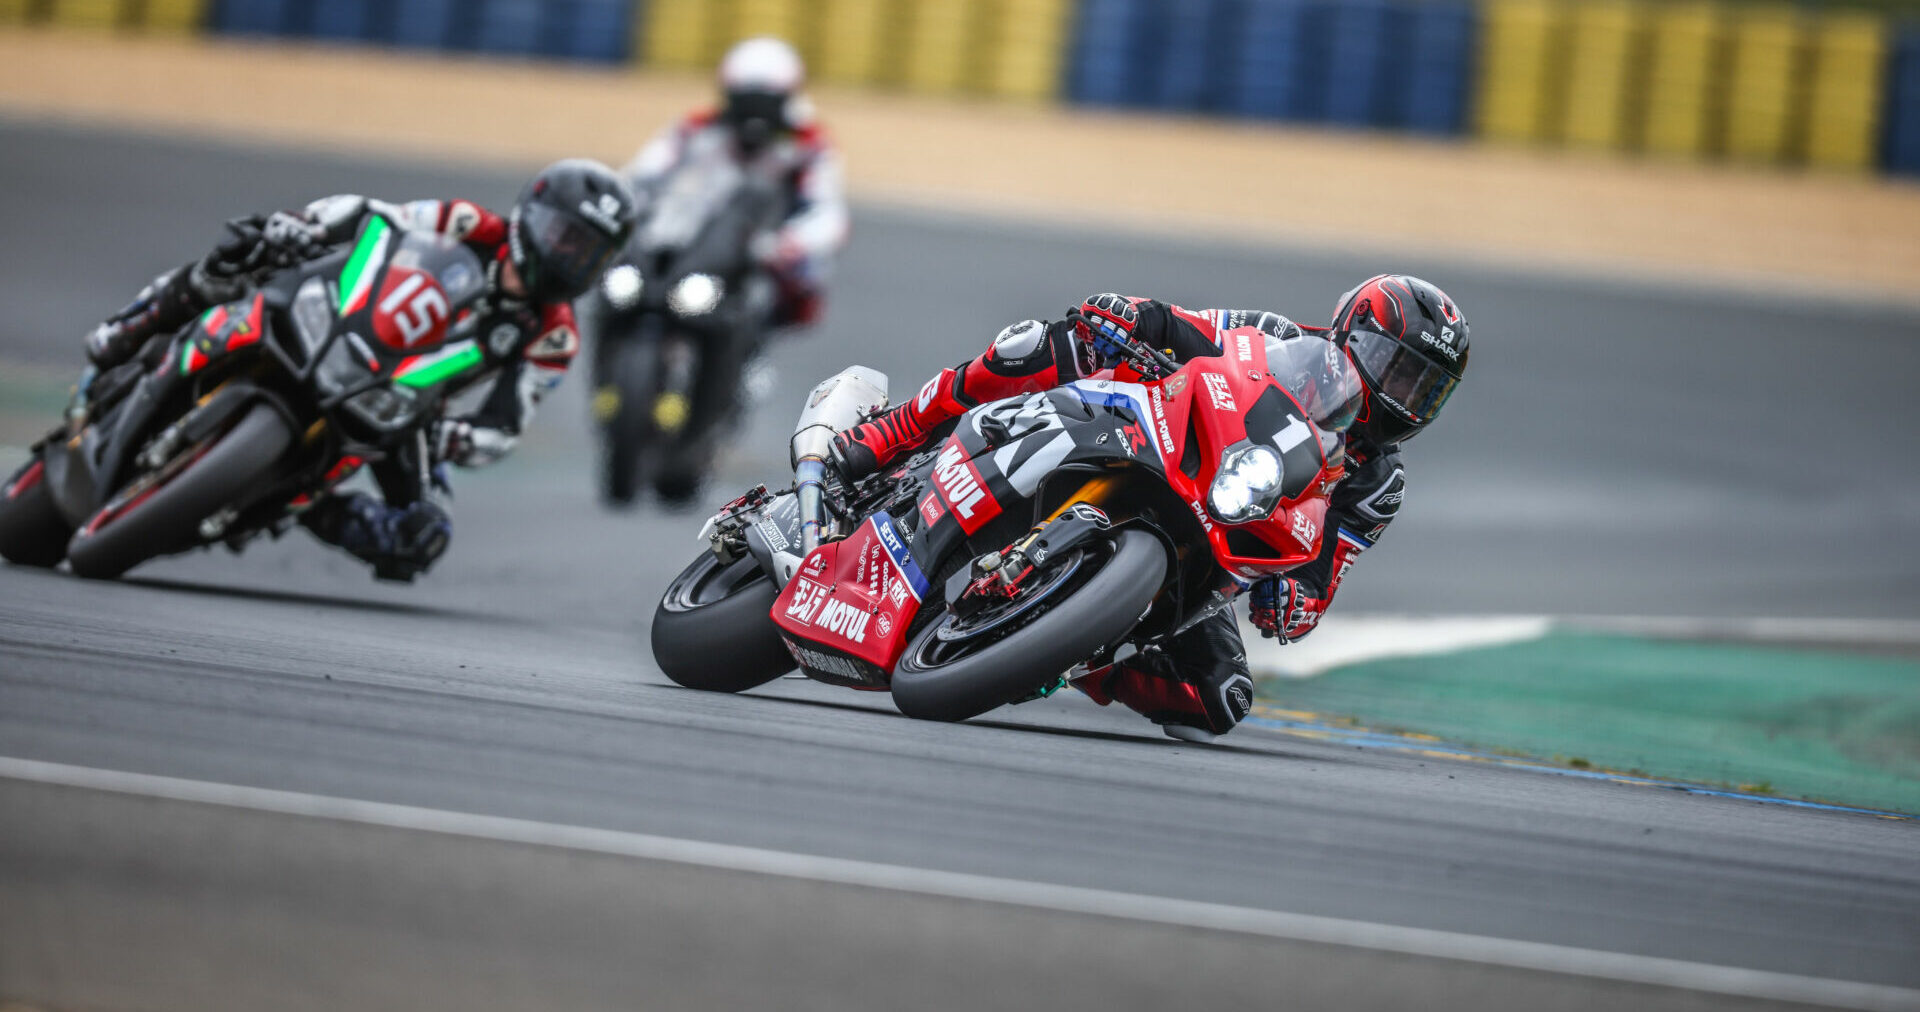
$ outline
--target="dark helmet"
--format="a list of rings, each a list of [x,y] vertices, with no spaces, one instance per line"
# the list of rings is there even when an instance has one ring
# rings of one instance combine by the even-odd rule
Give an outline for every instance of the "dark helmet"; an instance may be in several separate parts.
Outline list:
[[[533,301],[555,302],[573,299],[590,288],[614,256],[625,246],[633,230],[637,214],[635,197],[626,183],[604,164],[588,159],[569,159],[556,162],[540,172],[525,188],[511,214],[509,235],[511,259]]]
[[[744,40],[733,47],[723,59],[718,74],[723,104],[719,118],[731,128],[741,148],[751,154],[798,125],[795,104],[805,101],[797,95],[805,79],[804,63],[790,44],[769,35]]]
[[[1469,348],[1469,325],[1454,302],[1435,285],[1406,275],[1379,275],[1346,292],[1335,307],[1331,327],[1334,339],[1349,353],[1368,391],[1368,402],[1353,430],[1375,444],[1390,444],[1410,439],[1433,421],[1465,373]]]

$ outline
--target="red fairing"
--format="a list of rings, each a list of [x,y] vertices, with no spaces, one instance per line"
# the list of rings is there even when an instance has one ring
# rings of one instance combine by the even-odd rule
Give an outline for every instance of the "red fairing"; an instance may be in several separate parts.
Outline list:
[[[508,237],[508,227],[505,219],[478,204],[463,200],[442,200],[436,225],[439,232],[450,237],[478,246],[492,246],[505,243]]]
[[[1187,503],[1221,565],[1243,579],[1254,579],[1301,565],[1318,556],[1325,529],[1329,493],[1343,472],[1337,467],[1329,469],[1315,442],[1301,453],[1308,454],[1317,471],[1294,498],[1282,500],[1269,517],[1230,526],[1213,518],[1205,504],[1224,450],[1248,438],[1246,413],[1269,388],[1284,393],[1266,370],[1265,334],[1252,326],[1214,333],[1223,354],[1192,359],[1171,377],[1144,384],[1149,392],[1150,438],[1167,463],[1166,481]],[[1198,437],[1199,472],[1192,480],[1174,464],[1187,453],[1186,441]],[[1264,546],[1257,554],[1243,552],[1245,543],[1229,537],[1229,531],[1244,532]],[[1128,366],[1113,370],[1117,379],[1139,381]],[[1308,415],[1286,394],[1293,411],[1303,419]]]
[[[867,521],[845,540],[829,543],[815,550],[776,600],[770,615],[789,639],[811,643],[864,660],[890,672],[905,646],[907,628],[920,604],[922,589],[883,542],[876,520]],[[904,544],[896,541],[896,548],[904,553]]]
[[[44,474],[44,461],[37,456],[30,465],[11,483],[6,487],[5,494],[8,499],[15,498],[39,484]]]
[[[934,467],[933,483],[943,507],[953,512],[963,531],[971,535],[1001,513],[1002,508],[956,435],[950,437],[942,446]]]

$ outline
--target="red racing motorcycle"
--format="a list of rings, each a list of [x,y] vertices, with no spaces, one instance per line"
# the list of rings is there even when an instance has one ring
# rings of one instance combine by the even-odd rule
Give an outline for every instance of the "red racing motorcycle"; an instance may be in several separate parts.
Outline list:
[[[1252,327],[1224,334],[1222,354],[1177,364],[1144,344],[1127,346],[1123,364],[1099,377],[982,405],[932,433],[920,451],[866,479],[843,486],[824,462],[833,435],[885,406],[885,377],[856,366],[814,389],[792,442],[796,484],[781,494],[757,488],[723,507],[705,526],[708,548],[671,583],[655,614],[651,643],[659,667],[679,685],[739,692],[798,668],[816,681],[890,693],[900,711],[912,717],[956,721],[1057,691],[1075,664],[1102,665],[1125,649],[1165,641],[1225,607],[1253,580],[1303,564],[1319,554],[1330,492],[1343,475],[1344,436],[1364,393],[1345,351],[1319,336],[1278,340]]]

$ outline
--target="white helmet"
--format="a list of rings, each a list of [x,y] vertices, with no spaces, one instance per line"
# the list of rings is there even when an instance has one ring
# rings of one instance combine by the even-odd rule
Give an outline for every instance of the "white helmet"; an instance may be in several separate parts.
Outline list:
[[[780,39],[762,36],[745,40],[733,46],[722,62],[719,75],[723,96],[722,121],[732,129],[736,141],[745,152],[755,152],[783,133],[797,128],[806,117],[804,100],[796,94],[804,80],[804,65],[793,47]]]
[[[724,92],[748,91],[790,94],[798,90],[804,82],[805,70],[803,62],[794,48],[783,40],[768,35],[742,40],[730,49],[720,65],[719,79]]]

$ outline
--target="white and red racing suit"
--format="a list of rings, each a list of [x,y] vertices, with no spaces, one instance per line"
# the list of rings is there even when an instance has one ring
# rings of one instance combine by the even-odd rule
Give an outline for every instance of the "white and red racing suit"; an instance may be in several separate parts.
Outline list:
[[[984,354],[937,374],[910,400],[843,434],[835,444],[843,469],[854,475],[870,473],[908,448],[919,445],[933,428],[983,403],[1087,378],[1104,365],[1068,319],[1055,322],[1025,321],[1002,330]],[[1216,735],[1231,729],[1250,711],[1253,691],[1242,640],[1232,610],[1224,610],[1184,632],[1164,651],[1146,652],[1076,679],[1074,684],[1103,705],[1115,699],[1164,726],[1193,728]],[[1356,558],[1379,539],[1398,511],[1406,488],[1398,446],[1370,446],[1350,434],[1345,446],[1347,475],[1332,493],[1322,551],[1312,562],[1252,585],[1256,625],[1286,642],[1303,637],[1317,626]],[[1224,309],[1191,310],[1165,302],[1128,296],[1137,317],[1132,334],[1179,361],[1222,354],[1221,334],[1250,325],[1282,339],[1314,331],[1273,312]]]
[[[787,192],[789,212],[764,251],[763,261],[778,286],[779,298],[771,323],[776,326],[803,326],[816,322],[823,311],[826,282],[830,279],[834,257],[847,241],[851,221],[844,193],[841,162],[826,130],[814,119],[804,98],[790,103],[800,119],[795,127],[751,154],[742,151],[729,128],[712,109],[695,112],[659,132],[637,154],[624,171],[637,194],[652,195],[683,163],[710,158],[726,158],[748,173],[774,180]]]

